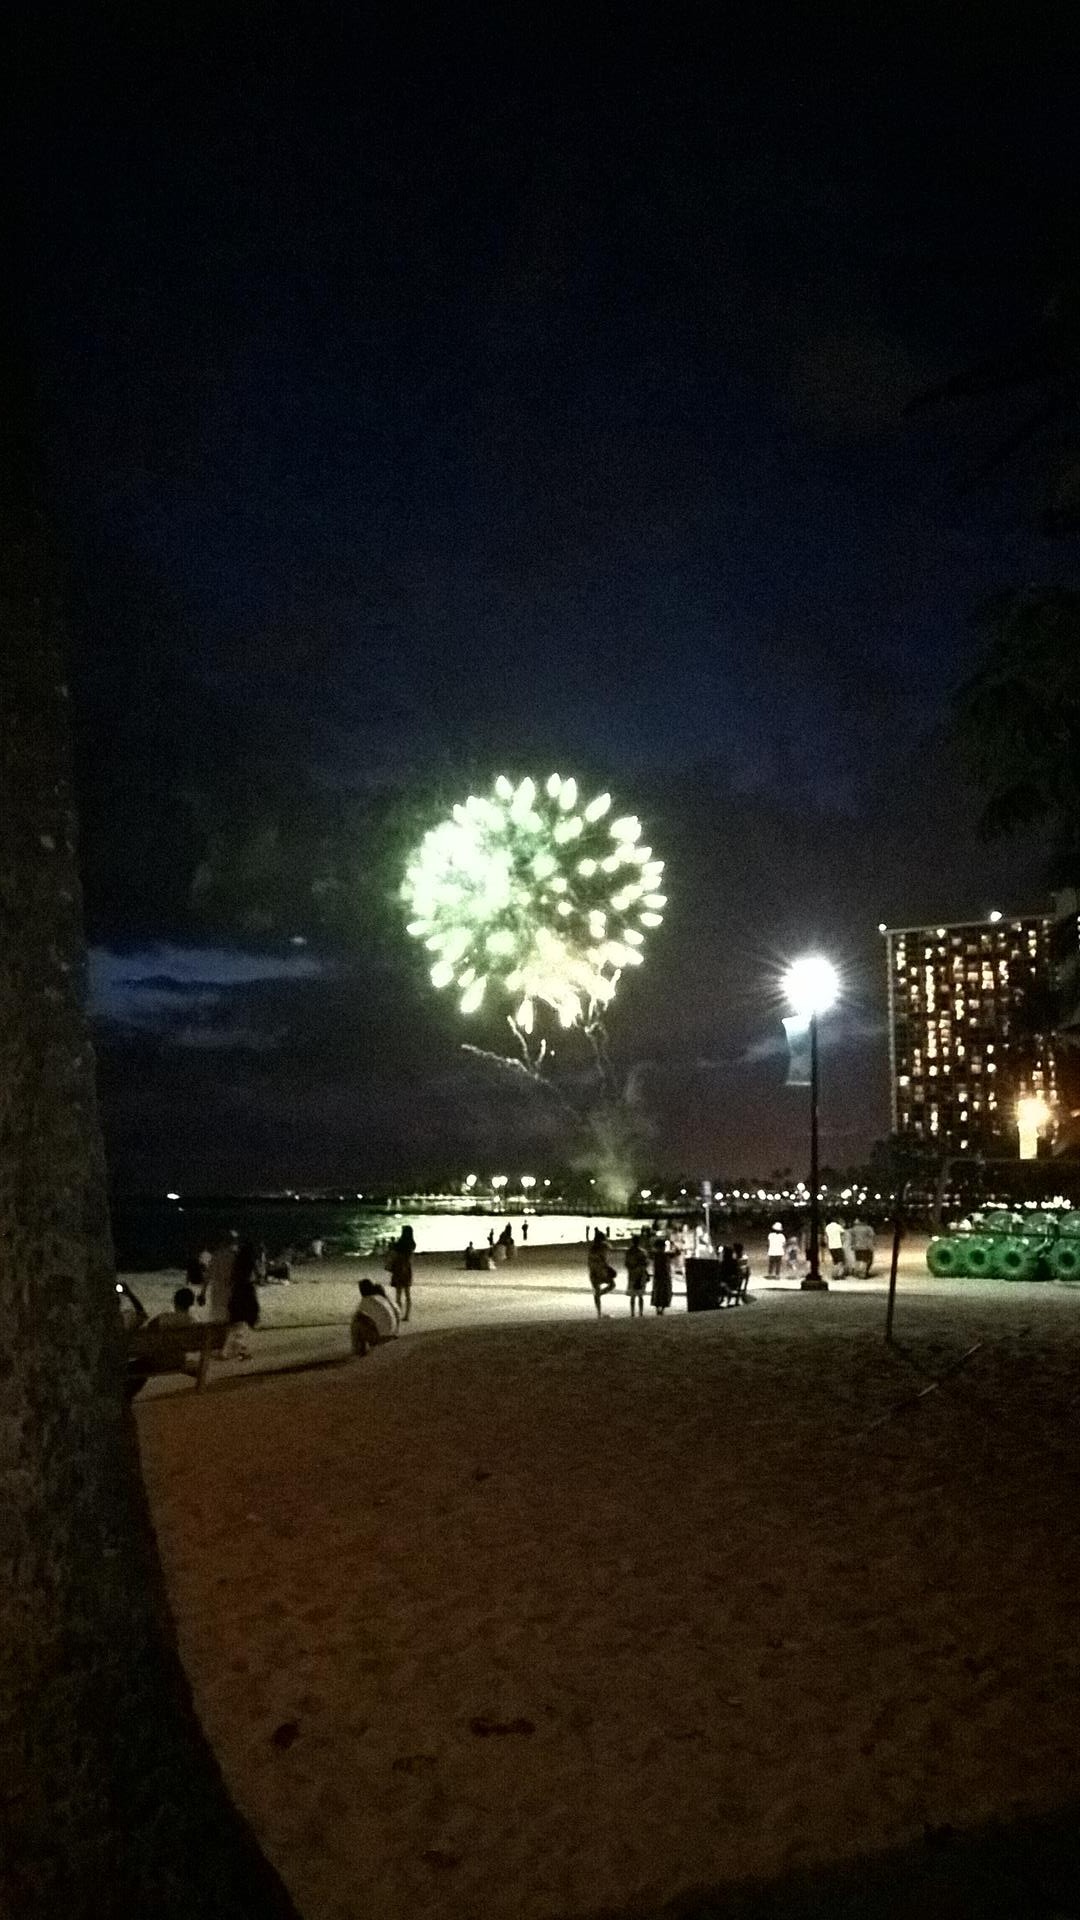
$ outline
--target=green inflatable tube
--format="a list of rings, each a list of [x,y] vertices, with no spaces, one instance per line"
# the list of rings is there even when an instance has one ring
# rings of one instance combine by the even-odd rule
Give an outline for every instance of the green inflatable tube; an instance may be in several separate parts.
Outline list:
[[[957,1252],[956,1242],[950,1238],[940,1237],[930,1242],[927,1251],[927,1265],[930,1273],[936,1277],[947,1277],[955,1275],[958,1271]]]
[[[1029,1280],[1035,1277],[1038,1259],[1038,1251],[1017,1240],[1012,1240],[1003,1248],[999,1258],[999,1271],[1002,1278],[1011,1281]]]
[[[974,1237],[966,1243],[964,1269],[967,1275],[974,1278],[986,1277],[995,1273],[997,1266],[997,1257],[994,1247],[983,1239]]]
[[[1074,1236],[1056,1241],[1049,1253],[1049,1262],[1054,1278],[1063,1282],[1071,1282],[1080,1280],[1080,1238]]]

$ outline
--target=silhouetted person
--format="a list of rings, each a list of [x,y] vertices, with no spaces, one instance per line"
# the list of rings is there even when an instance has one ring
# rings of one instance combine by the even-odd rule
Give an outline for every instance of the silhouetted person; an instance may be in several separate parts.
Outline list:
[[[672,1282],[670,1256],[667,1239],[661,1232],[655,1239],[652,1251],[653,1279],[651,1300],[655,1311],[661,1316],[672,1303]]]
[[[390,1301],[382,1285],[366,1277],[359,1281],[360,1301],[352,1319],[350,1331],[353,1352],[362,1357],[370,1348],[396,1335],[399,1324],[399,1316],[396,1308]]]
[[[610,1264],[606,1239],[601,1230],[596,1227],[588,1249],[588,1273],[598,1317],[602,1316],[602,1296],[614,1289],[616,1282],[616,1271]]]
[[[638,1234],[633,1234],[624,1258],[627,1274],[627,1287],[631,1316],[643,1317],[644,1299],[649,1276],[649,1261]]]
[[[392,1248],[386,1264],[401,1320],[407,1323],[411,1314],[412,1259],[416,1249],[415,1237],[411,1226],[406,1225]]]
[[[184,1285],[174,1292],[172,1309],[153,1316],[145,1323],[145,1331],[149,1333],[155,1331],[167,1331],[179,1328],[194,1327],[197,1323],[193,1320],[192,1309],[195,1303],[195,1295],[190,1286]]]
[[[231,1346],[235,1358],[246,1359],[250,1357],[250,1349],[241,1328],[255,1329],[260,1315],[260,1307],[255,1283],[259,1267],[258,1249],[253,1241],[245,1240],[237,1249],[233,1262],[227,1317],[230,1329],[222,1349],[222,1356],[227,1358]]]
[[[857,1216],[852,1226],[851,1237],[854,1268],[868,1278],[872,1272],[875,1249],[875,1231],[872,1225]]]
[[[204,1284],[198,1296],[200,1304],[208,1303],[208,1318],[214,1322],[228,1322],[234,1263],[239,1247],[239,1236],[234,1228],[214,1249],[206,1266]]]

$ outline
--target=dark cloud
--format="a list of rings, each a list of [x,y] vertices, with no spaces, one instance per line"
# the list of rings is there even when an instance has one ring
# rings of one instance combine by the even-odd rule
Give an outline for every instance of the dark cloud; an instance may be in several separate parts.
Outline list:
[[[1018,486],[961,492],[987,425],[952,416],[904,420],[912,393],[1028,326],[1075,236],[1071,62],[1026,19],[958,41],[951,22],[820,16],[777,43],[760,18],[725,17],[724,46],[645,13],[591,14],[551,37],[510,13],[481,30],[456,13],[449,30],[318,5],[259,25],[210,9],[129,11],[106,45],[56,39],[34,87],[34,282],[58,542],[70,589],[88,909],[94,942],[129,959],[110,989],[102,1083],[117,1181],[169,1185],[315,1181],[559,1145],[550,1111],[459,1053],[460,1026],[426,989],[393,903],[404,847],[440,807],[497,772],[563,768],[606,780],[639,809],[670,866],[671,920],[613,1017],[613,1046],[648,1108],[657,1163],[743,1171],[797,1152],[803,1121],[768,1048],[769,983],[792,950],[819,942],[846,964],[851,1004],[831,1047],[825,1128],[837,1156],[861,1151],[886,1125],[876,922],[1034,902],[1041,850],[981,848],[940,732],[950,687],[970,656],[967,609],[997,583],[1036,577],[1045,566]],[[306,937],[323,971],[269,964]],[[209,942],[230,959],[200,976]]]

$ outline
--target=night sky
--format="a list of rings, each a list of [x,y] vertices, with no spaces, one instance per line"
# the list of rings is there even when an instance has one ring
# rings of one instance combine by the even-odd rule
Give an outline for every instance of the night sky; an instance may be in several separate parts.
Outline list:
[[[88,906],[105,1117],[116,1184],[151,1189],[372,1181],[520,1158],[542,1172],[568,1158],[548,1104],[520,1097],[459,1053],[463,1024],[426,986],[390,898],[410,828],[494,773],[569,772],[613,786],[669,862],[670,919],[612,1014],[612,1044],[650,1123],[649,1167],[721,1175],[800,1163],[806,1114],[784,1080],[773,976],[784,955],[819,942],[845,966],[847,993],[827,1045],[823,1155],[850,1164],[888,1128],[879,923],[1041,904],[1040,848],[986,846],[943,734],[950,687],[974,656],[973,609],[997,587],[1060,576],[1063,556],[1033,531],[1038,473],[1030,460],[981,485],[971,476],[1023,413],[1024,396],[911,416],[908,403],[946,376],[1033,329],[1076,245],[1074,54],[1023,16],[1012,39],[965,45],[952,22],[888,34],[825,8],[813,34],[679,38],[658,8],[587,9],[572,29],[422,21],[395,7],[374,30],[352,9],[113,9],[80,46],[55,46],[32,74],[36,329],[54,513],[75,656]],[[355,845],[356,895],[328,926],[303,875],[263,917],[195,891],[214,782],[303,826],[312,793],[347,822]]]

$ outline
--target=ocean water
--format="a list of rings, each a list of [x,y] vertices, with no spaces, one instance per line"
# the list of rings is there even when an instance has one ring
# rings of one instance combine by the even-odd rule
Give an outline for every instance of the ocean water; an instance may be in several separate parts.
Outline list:
[[[121,1271],[142,1272],[184,1267],[190,1255],[215,1244],[231,1229],[264,1245],[272,1256],[291,1248],[299,1252],[321,1238],[328,1257],[367,1257],[385,1240],[396,1237],[407,1222],[413,1227],[419,1252],[461,1253],[471,1239],[478,1248],[510,1219],[516,1241],[521,1242],[522,1215],[403,1206],[376,1207],[340,1201],[298,1200],[214,1200],[117,1199],[112,1210],[117,1265]],[[527,1216],[530,1245],[579,1245],[597,1223],[621,1238],[642,1224],[622,1216],[531,1212]]]

